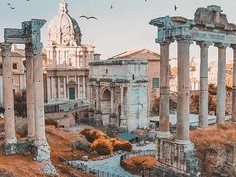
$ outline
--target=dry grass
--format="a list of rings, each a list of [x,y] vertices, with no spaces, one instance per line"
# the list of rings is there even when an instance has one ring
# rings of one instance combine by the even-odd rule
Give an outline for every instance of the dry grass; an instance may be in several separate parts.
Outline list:
[[[136,157],[133,157],[125,159],[124,162],[128,165],[132,165],[130,166],[134,165],[134,166],[143,168],[148,169],[154,169],[157,163],[157,159],[155,157],[151,156],[140,156]]]
[[[79,133],[74,133],[66,132],[61,129],[56,128],[53,126],[46,126],[46,133],[47,137],[51,150],[51,159],[54,166],[56,167],[59,177],[70,177],[71,173],[75,174],[79,176],[88,177],[93,177],[93,175],[84,173],[83,172],[64,165],[63,163],[59,162],[59,157],[63,157],[69,159],[78,158],[84,155],[89,155],[84,152],[77,150],[73,150],[71,147],[71,142],[78,141],[81,136]],[[2,154],[2,151],[0,151],[0,171],[8,174],[13,177],[46,177],[44,174],[43,165],[33,160],[34,159],[33,155],[18,155],[6,156]],[[3,142],[3,137],[0,141],[0,146]]]
[[[222,125],[218,125],[212,126],[206,129],[198,129],[190,133],[190,138],[191,140],[195,145],[198,150],[203,150],[208,147],[214,146],[215,147],[224,147],[228,145],[228,144],[235,143],[236,141],[236,124],[230,124],[229,123]]]

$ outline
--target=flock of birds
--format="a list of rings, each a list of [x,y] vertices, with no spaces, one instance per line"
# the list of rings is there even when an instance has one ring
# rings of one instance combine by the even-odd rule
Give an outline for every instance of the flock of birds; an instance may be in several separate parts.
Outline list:
[[[7,4],[12,11],[13,9],[14,11],[15,7],[13,7],[11,3],[7,3]],[[27,0],[25,1],[29,1],[31,0]]]
[[[91,19],[99,20],[96,18],[98,17],[92,16],[81,15],[80,18],[84,18],[88,20]],[[174,10],[176,11],[177,10],[177,6],[175,4],[174,6]],[[113,9],[113,7],[111,4],[110,8]],[[148,0],[145,0],[146,3]]]
[[[91,19],[99,20],[96,18],[98,17],[92,16],[81,15],[80,18],[84,18],[88,20]],[[13,7],[11,3],[7,3],[7,4],[10,8],[10,9],[14,10],[16,8],[14,7]],[[177,6],[175,4],[174,6],[174,10],[176,11],[177,10]],[[113,9],[113,7],[114,6],[110,5],[110,9]],[[146,3],[148,0],[145,0]],[[27,0],[25,1],[29,1],[31,0]]]

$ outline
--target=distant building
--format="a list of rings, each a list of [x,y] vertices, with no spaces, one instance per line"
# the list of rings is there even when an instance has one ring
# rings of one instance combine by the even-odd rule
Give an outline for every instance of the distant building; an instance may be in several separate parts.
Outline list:
[[[12,59],[13,77],[13,90],[14,94],[16,94],[26,89],[26,78],[25,67],[23,63],[25,59],[24,54],[23,56],[22,50],[16,48],[15,44],[12,48],[12,53],[11,55]],[[2,106],[3,102],[3,79],[2,62],[2,56],[0,52],[0,103]]]
[[[211,84],[217,85],[217,76],[218,66],[217,61],[211,61],[209,62],[208,71],[209,71],[208,74],[208,83]]]
[[[195,90],[199,90],[200,88],[200,78],[198,68],[199,68],[197,62],[196,63],[193,57],[192,59],[191,57],[189,66],[190,78],[190,90],[194,91]],[[175,65],[171,65],[170,68],[170,82],[169,80],[170,87],[170,91],[173,92],[177,92],[177,73],[177,62]],[[176,59],[175,59],[176,61],[178,60]]]
[[[96,54],[94,51],[95,47],[93,45],[89,45],[81,44],[82,32],[81,34],[80,28],[76,20],[69,15],[66,1],[60,1],[58,13],[50,22],[48,28],[48,44],[45,49],[46,53],[45,80],[45,93],[47,102],[51,103],[60,100],[73,100],[79,98],[86,99],[88,95],[88,88],[89,62],[95,61],[100,59],[100,54]]]
[[[148,117],[148,90],[147,61],[143,60],[120,59],[116,58],[102,61],[92,62],[90,64],[90,98],[91,108],[94,109],[94,122],[102,121],[102,125],[111,125],[128,130],[128,131],[132,131],[138,128],[143,128],[147,127],[149,122]]]
[[[161,97],[160,96],[160,55],[154,52],[147,49],[140,49],[142,50],[138,50],[128,51],[124,52],[110,58],[110,59],[115,60],[139,60],[148,61],[147,69],[148,85],[148,109],[149,115],[151,114],[155,98]]]

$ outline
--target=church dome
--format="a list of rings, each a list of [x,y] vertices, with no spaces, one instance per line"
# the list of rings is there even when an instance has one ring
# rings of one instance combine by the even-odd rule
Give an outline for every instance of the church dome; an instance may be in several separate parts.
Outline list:
[[[48,37],[49,45],[53,45],[72,46],[79,46],[81,43],[81,36],[82,36],[79,25],[78,25],[77,21],[68,14],[68,10],[67,6],[68,6],[65,0],[61,0],[59,7],[58,14],[50,21],[48,29]]]

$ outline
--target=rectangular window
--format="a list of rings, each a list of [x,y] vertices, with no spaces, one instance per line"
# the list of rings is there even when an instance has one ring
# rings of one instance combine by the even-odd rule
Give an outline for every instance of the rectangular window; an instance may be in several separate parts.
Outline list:
[[[17,63],[13,63],[13,69],[17,69]]]
[[[152,82],[153,89],[159,88],[159,78],[154,78],[153,77]]]
[[[2,69],[2,63],[0,63],[0,69]]]

